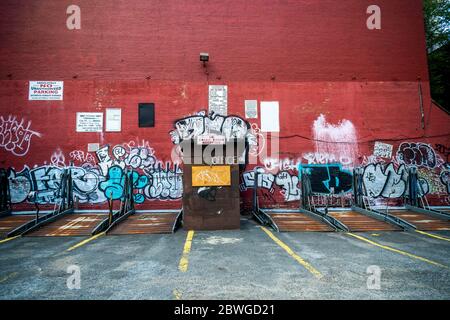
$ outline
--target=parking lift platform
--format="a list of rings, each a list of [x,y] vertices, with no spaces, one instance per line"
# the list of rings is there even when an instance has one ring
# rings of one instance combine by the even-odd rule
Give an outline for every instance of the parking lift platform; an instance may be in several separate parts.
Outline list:
[[[28,223],[34,220],[35,219],[35,215],[14,214],[16,215],[10,215],[4,216],[0,218],[0,239],[3,239],[8,237],[10,233],[11,233],[15,230],[23,225]]]
[[[174,233],[179,225],[181,216],[181,210],[163,210],[159,211],[155,211],[150,213],[147,212],[137,213],[130,215],[125,219],[108,230],[106,234],[111,235],[141,234],[157,234]]]
[[[450,230],[450,216],[441,215],[438,213],[418,208],[416,209],[406,208],[408,209],[392,209],[388,211],[390,215],[395,216],[404,220],[410,223],[415,226],[417,230],[424,231],[439,231]]]
[[[335,229],[329,225],[319,220],[297,210],[284,210],[280,209],[276,210],[266,209],[260,209],[272,220],[274,229],[281,232],[329,232],[335,231]]]
[[[398,226],[369,216],[356,211],[357,210],[338,210],[328,209],[328,215],[334,218],[343,223],[347,227],[350,232],[359,232],[382,231],[402,231],[403,229]]]
[[[41,236],[45,237],[54,236],[88,236],[92,234],[99,224],[101,224],[106,218],[107,220],[108,215],[103,213],[94,214],[86,213],[88,214],[70,213],[72,214],[67,214],[54,221],[32,231],[26,234],[26,236],[34,236],[36,237]]]

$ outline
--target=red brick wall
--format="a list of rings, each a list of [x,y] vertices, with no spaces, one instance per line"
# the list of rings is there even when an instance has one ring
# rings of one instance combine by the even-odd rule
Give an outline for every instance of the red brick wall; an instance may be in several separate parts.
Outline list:
[[[208,0],[187,1],[119,0],[79,0],[75,1],[53,0],[34,1],[28,0],[5,0],[0,3],[0,38],[2,45],[0,51],[0,79],[26,80],[31,79],[72,79],[75,75],[81,80],[103,79],[114,80],[144,79],[149,76],[157,80],[206,81],[205,76],[199,62],[199,53],[205,51],[211,54],[210,81],[220,76],[225,81],[267,81],[274,75],[278,81],[348,81],[354,78],[364,81],[385,81],[427,79],[424,30],[421,0],[377,0],[382,16],[382,30],[367,30],[367,8],[374,1],[362,0],[301,0],[258,0],[252,1],[230,0],[226,1]],[[66,28],[66,8],[71,4],[78,4],[81,10],[81,30],[72,31]]]
[[[245,119],[244,100],[280,101],[280,157],[288,170],[290,182],[296,184],[297,171],[292,169],[299,163],[321,165],[337,162],[326,158],[311,160],[311,153],[319,151],[314,140],[313,123],[323,114],[328,124],[338,125],[345,120],[355,129],[354,162],[342,165],[342,171],[351,171],[355,165],[393,162],[397,171],[403,163],[395,158],[402,142],[427,144],[431,151],[422,156],[434,155],[436,163],[419,165],[420,175],[427,182],[429,198],[436,204],[449,204],[449,198],[445,183],[450,142],[448,116],[431,103],[420,0],[381,0],[376,3],[382,8],[382,30],[370,31],[366,28],[366,9],[370,1],[180,1],[157,2],[153,1],[82,1],[75,2],[81,7],[82,30],[70,31],[65,27],[66,9],[70,1],[1,1],[0,29],[0,87],[3,145],[0,149],[0,167],[13,168],[12,178],[26,167],[30,170],[46,166],[46,180],[57,174],[51,165],[68,165],[72,159],[79,168],[84,164],[100,171],[95,153],[87,154],[87,143],[111,146],[122,145],[130,152],[134,142],[151,150],[153,159],[172,166],[171,151],[174,146],[169,133],[177,120],[206,109],[208,105],[208,84],[227,84],[229,89],[228,113]],[[108,107],[122,107],[122,133],[75,133],[76,112],[101,112]],[[298,205],[295,200],[298,190],[277,174],[284,168],[263,159],[259,164],[272,176],[272,191],[263,190],[265,202],[280,206],[287,197],[290,205]],[[39,134],[32,135],[29,150],[19,157],[5,145],[6,125],[14,118],[25,126],[31,121],[29,129]],[[28,80],[64,80],[64,101],[28,101]],[[136,191],[146,195],[143,209],[158,206],[175,207],[181,203],[169,197],[177,191],[170,189],[170,182],[159,191],[157,182],[154,189]],[[138,102],[154,102],[156,106],[156,126],[152,128],[138,128],[137,107]],[[391,159],[371,159],[375,140],[394,145]],[[208,78],[198,60],[199,52],[208,51],[211,57]],[[422,79],[425,125],[422,130],[417,77]],[[249,192],[242,176],[242,194],[245,204],[249,204]],[[51,192],[53,186],[48,184],[35,186],[30,181],[30,188],[41,188]],[[90,188],[81,177],[78,182],[84,191]],[[248,123],[260,126],[260,119],[252,119]],[[99,183],[107,178],[98,171]],[[148,172],[138,169],[140,174],[151,176]],[[25,191],[29,186],[22,180]],[[162,170],[166,177],[171,175]]]

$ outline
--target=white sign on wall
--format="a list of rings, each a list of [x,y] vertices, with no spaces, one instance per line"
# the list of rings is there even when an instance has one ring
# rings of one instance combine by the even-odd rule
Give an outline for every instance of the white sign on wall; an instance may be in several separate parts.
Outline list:
[[[279,117],[279,101],[265,102],[262,101],[260,105],[261,121],[261,132],[280,132]]]
[[[64,81],[29,81],[29,100],[63,100],[63,93]]]
[[[103,113],[89,112],[77,112],[76,123],[76,131],[79,132],[102,132],[103,130]]]
[[[225,116],[227,116],[227,86],[225,85],[210,85],[209,88],[209,113],[213,112],[220,115]]]
[[[120,132],[121,130],[121,109],[119,108],[107,108],[106,111],[106,120],[105,131],[110,132]]]
[[[212,134],[202,134],[197,137],[197,144],[200,145],[212,145],[210,144],[217,145],[224,145],[226,142],[226,137],[222,135]]]
[[[257,101],[258,100],[245,100],[245,114],[246,118],[251,119],[253,119],[258,118]]]

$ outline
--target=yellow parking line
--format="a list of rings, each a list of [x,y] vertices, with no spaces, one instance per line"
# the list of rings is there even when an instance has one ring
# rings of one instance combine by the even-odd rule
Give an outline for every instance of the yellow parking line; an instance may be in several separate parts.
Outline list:
[[[450,269],[450,267],[431,260],[427,259],[423,257],[412,254],[392,247],[380,244],[374,241],[368,239],[359,235],[347,232],[346,234],[373,245],[402,255],[425,262],[430,264],[448,269]]]
[[[182,272],[186,272],[188,268],[189,262],[189,254],[191,250],[193,235],[194,237],[194,231],[190,230],[187,235],[182,256],[179,263],[179,270]]]
[[[449,238],[442,236],[418,230],[414,230],[418,233],[434,238],[446,241],[449,241],[450,243],[450,238]]]
[[[297,254],[290,248],[273,234],[273,233],[264,227],[261,227],[262,230],[277,244],[282,248],[293,258],[311,273],[317,278],[320,279],[324,276],[309,263]]]
[[[84,245],[104,235],[105,235],[106,232],[102,232],[98,234],[80,242],[66,250],[67,251],[71,251]]]
[[[4,239],[0,241],[0,244],[3,243],[13,240],[17,238],[21,237],[21,235],[17,235],[19,236],[16,236]]]

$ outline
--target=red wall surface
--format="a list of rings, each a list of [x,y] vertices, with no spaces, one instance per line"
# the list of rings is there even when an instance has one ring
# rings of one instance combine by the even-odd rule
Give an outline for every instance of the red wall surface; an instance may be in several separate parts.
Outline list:
[[[368,187],[379,202],[405,192],[405,169],[416,166],[429,200],[438,205],[449,205],[448,153],[450,144],[449,116],[432,103],[430,99],[421,0],[377,0],[382,12],[382,30],[368,30],[366,26],[366,10],[371,1],[214,1],[75,1],[81,7],[81,30],[67,30],[66,23],[68,1],[1,1],[0,6],[0,71],[0,167],[9,168],[13,181],[13,199],[17,206],[26,206],[25,192],[36,190],[42,194],[42,203],[51,203],[60,170],[73,160],[81,175],[75,180],[83,205],[107,207],[104,199],[109,178],[108,169],[114,166],[132,167],[128,161],[143,149],[138,155],[144,164],[133,169],[147,179],[135,193],[143,195],[140,208],[180,207],[178,179],[171,175],[175,165],[171,155],[174,146],[170,134],[178,120],[208,109],[208,84],[228,85],[228,115],[240,116],[252,129],[249,134],[259,137],[260,119],[245,119],[244,100],[278,101],[280,106],[280,132],[261,139],[258,145],[266,152],[272,138],[279,137],[280,147],[279,154],[272,154],[259,160],[269,182],[261,182],[262,202],[275,206],[298,205],[299,193],[297,165],[302,164],[320,175],[330,174],[336,190],[350,191],[344,185],[354,167],[363,165]],[[122,108],[122,133],[76,133],[76,112],[104,112],[107,107]],[[64,80],[64,101],[28,101],[29,80]],[[156,107],[155,128],[139,128],[137,115],[139,102],[154,102]],[[104,172],[96,154],[87,152],[88,142],[110,147],[111,161]],[[242,174],[241,188],[244,205],[250,205],[251,172],[255,165],[247,165]],[[390,157],[372,157],[376,140],[394,146]],[[199,61],[199,52],[209,52],[208,75]],[[122,145],[126,154],[114,159],[113,148]],[[421,79],[424,119],[423,127],[420,107],[419,78]],[[26,141],[16,134],[27,131],[31,139]],[[323,178],[317,182],[317,189],[323,191]],[[393,170],[395,179],[388,178],[388,170]],[[325,142],[316,137],[330,137]],[[351,141],[339,141],[349,136]]]

